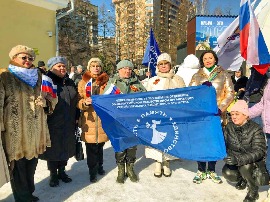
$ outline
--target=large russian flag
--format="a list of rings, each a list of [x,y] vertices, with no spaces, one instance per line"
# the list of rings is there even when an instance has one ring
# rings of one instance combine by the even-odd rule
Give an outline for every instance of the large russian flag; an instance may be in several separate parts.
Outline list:
[[[42,75],[42,79],[41,90],[43,92],[49,93],[53,98],[56,98],[57,96],[57,85],[54,85],[52,79],[49,77],[45,75]]]
[[[263,74],[265,74],[267,70],[270,63],[270,57],[269,52],[264,39],[255,15],[250,4],[250,0],[241,0],[240,7],[239,21],[240,35],[240,51],[242,56],[247,62],[255,67],[257,71],[258,71]]]

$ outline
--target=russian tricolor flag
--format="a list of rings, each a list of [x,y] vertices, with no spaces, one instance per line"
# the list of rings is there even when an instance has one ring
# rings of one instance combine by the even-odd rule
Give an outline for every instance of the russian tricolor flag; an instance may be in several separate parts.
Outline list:
[[[42,75],[42,79],[41,90],[43,92],[49,93],[53,98],[56,98],[57,96],[57,85],[54,85],[52,79],[49,77],[45,75]]]
[[[250,0],[241,0],[240,7],[239,21],[240,35],[240,51],[242,56],[247,62],[255,67],[257,71],[258,71],[263,74],[265,74],[267,70],[270,63],[270,57],[269,52],[264,39],[255,15],[250,4]]]
[[[90,97],[92,94],[92,78],[86,83],[85,87],[86,93],[86,97]]]
[[[111,94],[122,94],[119,88],[113,84],[110,84],[109,88],[102,94],[108,94],[106,95]]]

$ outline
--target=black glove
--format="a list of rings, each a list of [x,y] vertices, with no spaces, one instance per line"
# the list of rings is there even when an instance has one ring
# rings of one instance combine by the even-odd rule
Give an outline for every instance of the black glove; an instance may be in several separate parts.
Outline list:
[[[208,81],[206,81],[201,84],[203,85],[207,85],[205,86],[211,87],[212,85],[212,83]]]
[[[226,164],[231,165],[237,165],[237,161],[236,157],[232,156],[229,156],[224,159],[224,160]]]
[[[221,116],[222,112],[219,108],[217,114],[214,115],[218,116]]]

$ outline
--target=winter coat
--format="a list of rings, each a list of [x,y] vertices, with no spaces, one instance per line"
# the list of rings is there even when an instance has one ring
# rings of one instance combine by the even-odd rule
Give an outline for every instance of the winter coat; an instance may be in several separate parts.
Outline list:
[[[49,71],[46,75],[51,78],[54,84],[57,85],[57,90],[58,102],[52,114],[48,116],[48,121],[47,119],[51,140],[52,146],[48,148],[44,154],[39,157],[42,159],[52,161],[66,161],[75,154],[75,140],[76,142],[75,133],[75,129],[77,108],[76,108],[78,100],[78,95],[76,87],[73,81],[67,75],[63,78],[61,78]]]
[[[130,78],[126,79],[120,78],[118,74],[117,74],[110,78],[104,90],[104,93],[110,86],[110,84],[114,84],[116,86],[120,89],[121,93],[126,94],[128,94],[138,92],[144,92],[146,91],[145,87],[141,84],[138,78],[135,74],[132,74]]]
[[[147,87],[147,91],[165,90],[170,89],[185,87],[185,85],[184,81],[180,76],[176,75],[173,73],[173,69],[168,73],[162,73],[157,70],[157,76],[150,78]],[[176,159],[176,158],[168,154],[155,149],[150,147],[146,147],[145,150],[145,152],[146,158],[150,158],[155,160],[159,162],[162,162],[166,160],[171,160]]]
[[[264,134],[260,126],[256,123],[250,120],[249,120],[242,126],[236,126],[234,123],[230,122],[226,125],[224,132],[226,147],[228,156],[232,156],[236,157],[237,161],[237,166],[241,166],[259,161],[263,159],[266,155],[266,142]]]
[[[263,131],[266,133],[270,134],[270,83],[268,78],[268,82],[265,88],[264,89],[263,96],[259,102],[249,109],[249,117],[252,118],[256,117],[257,116],[261,116],[263,123]]]
[[[228,107],[233,100],[234,98],[234,94],[233,85],[230,77],[227,72],[223,70],[220,66],[215,67],[210,74],[206,68],[202,68],[195,74],[194,74],[189,85],[190,86],[196,86],[200,85],[204,82],[209,80],[213,74],[218,73],[216,77],[216,78],[211,81],[213,86],[216,90],[217,102],[218,107],[222,112],[226,112],[227,107]]]
[[[88,81],[92,78],[92,94],[95,95],[103,94],[104,86],[108,80],[109,76],[105,73],[104,73],[97,77],[95,77],[88,71],[86,71],[78,85],[78,89],[79,97],[78,107],[81,111],[81,114],[79,123],[79,127],[81,127],[82,131],[82,132],[81,136],[83,141],[89,143],[100,143],[108,141],[108,137],[107,136],[102,128],[101,120],[100,119],[97,115],[92,105],[88,106],[84,105],[84,100],[87,98],[86,93],[85,87]]]
[[[50,138],[47,123],[47,116],[42,106],[38,106],[35,102],[41,94],[41,81],[42,75],[38,70],[38,80],[36,86],[33,88],[23,82],[15,76],[6,68],[0,75],[0,124],[3,146],[7,156],[8,162],[25,158],[29,160],[36,158],[46,150],[46,147],[51,146]],[[13,62],[10,63],[14,65],[19,66]]]
[[[238,89],[245,88],[248,80],[249,79],[245,76],[241,76],[240,79],[239,77],[237,81],[235,78],[235,76],[231,76],[232,83],[234,84],[234,91],[237,92],[240,90]]]

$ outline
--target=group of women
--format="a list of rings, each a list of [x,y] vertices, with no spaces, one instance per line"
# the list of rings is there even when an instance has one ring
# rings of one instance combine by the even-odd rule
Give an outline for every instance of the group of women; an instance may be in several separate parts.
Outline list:
[[[132,93],[148,91],[164,90],[185,87],[185,83],[181,76],[175,74],[173,69],[170,54],[162,53],[157,59],[156,75],[148,80],[144,87],[133,72],[134,65],[128,60],[122,60],[117,65],[117,74],[110,78],[102,69],[103,65],[99,58],[92,58],[88,63],[87,70],[83,75],[77,89],[74,83],[67,75],[67,60],[63,57],[54,57],[49,59],[47,65],[49,70],[46,74],[57,87],[57,98],[53,97],[48,93],[41,92],[42,75],[33,64],[35,57],[33,49],[19,44],[10,51],[10,63],[7,69],[2,70],[0,77],[0,124],[2,144],[0,146],[0,161],[5,163],[1,172],[1,185],[9,180],[9,173],[15,201],[36,201],[40,199],[32,194],[35,190],[34,181],[34,176],[38,158],[46,160],[50,174],[49,186],[54,187],[59,186],[59,179],[68,184],[72,179],[64,172],[68,159],[75,155],[75,129],[78,124],[82,131],[82,139],[85,143],[90,180],[93,183],[97,181],[97,175],[104,175],[105,171],[103,167],[103,147],[108,138],[102,128],[101,122],[92,105],[91,95],[103,94],[106,89],[112,84],[118,87],[122,93]],[[250,120],[249,117],[254,117],[263,114],[264,130],[269,136],[269,120],[266,112],[269,106],[269,84],[266,88],[262,101],[249,110],[245,101],[238,101],[231,109],[231,122],[227,123],[226,115],[228,107],[234,98],[234,88],[229,74],[218,65],[218,59],[214,51],[209,50],[202,53],[199,61],[201,68],[192,76],[189,86],[205,85],[212,86],[216,89],[217,103],[222,123],[224,127],[224,135],[228,156],[224,159],[225,163],[222,175],[228,180],[237,182],[236,189],[243,189],[248,185],[248,192],[244,201],[255,201],[259,197],[258,188],[252,175],[256,162],[264,162],[266,155],[266,144],[263,131],[260,126]],[[114,153],[118,169],[117,183],[124,183],[126,173],[132,182],[137,182],[138,178],[134,171],[134,164],[136,160],[136,145],[123,151]],[[154,176],[159,178],[163,176],[167,177],[171,176],[170,162],[174,157],[152,148],[148,147],[144,150],[146,157],[155,160]],[[215,183],[222,183],[221,177],[217,175],[215,169],[216,161],[198,162],[198,170],[193,180],[198,185],[208,178]],[[91,82],[90,90],[85,88]]]

